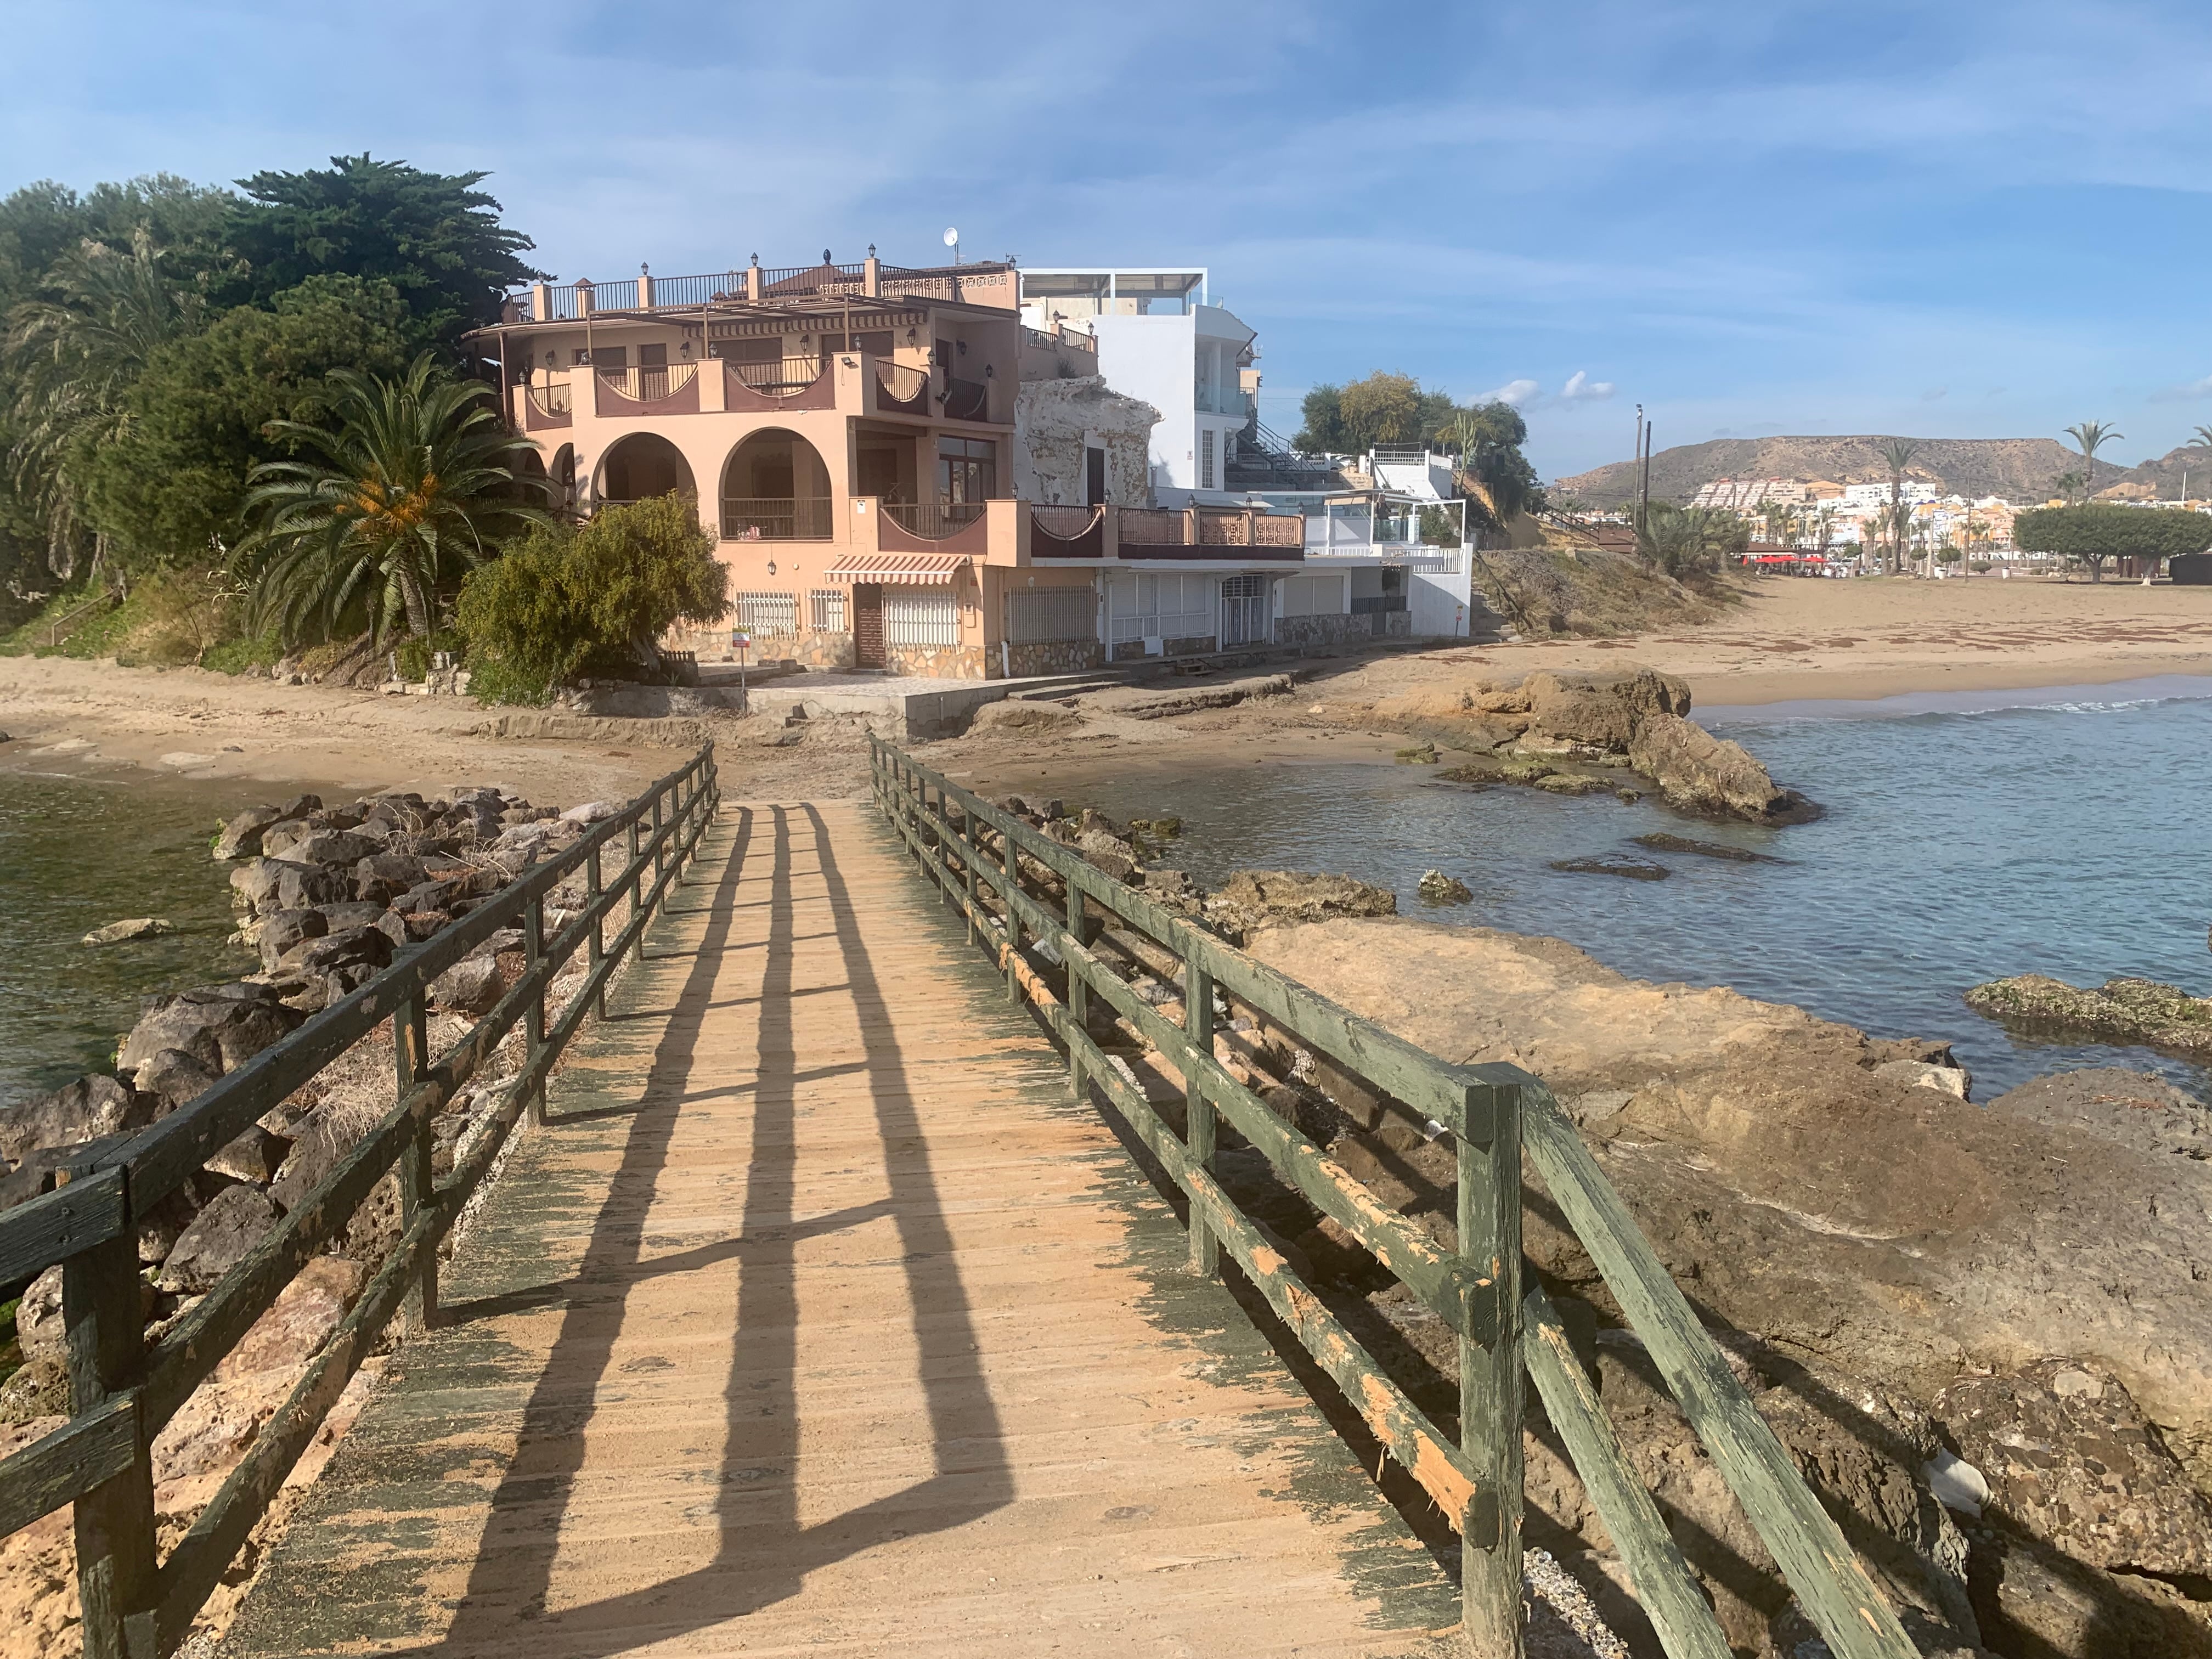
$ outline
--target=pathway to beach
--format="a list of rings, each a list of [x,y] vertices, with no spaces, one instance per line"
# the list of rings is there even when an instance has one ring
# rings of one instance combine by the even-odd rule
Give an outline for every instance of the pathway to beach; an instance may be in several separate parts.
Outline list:
[[[1182,1231],[1093,1111],[1072,1101],[1059,1057],[896,858],[889,835],[859,804],[729,806],[641,969],[553,1085],[549,1126],[525,1134],[449,1272],[446,1324],[410,1343],[264,1567],[222,1650],[238,1656],[377,1651],[590,1659],[614,1653],[1409,1655],[1449,1651],[1453,1590],[1223,1285],[1188,1275]]]

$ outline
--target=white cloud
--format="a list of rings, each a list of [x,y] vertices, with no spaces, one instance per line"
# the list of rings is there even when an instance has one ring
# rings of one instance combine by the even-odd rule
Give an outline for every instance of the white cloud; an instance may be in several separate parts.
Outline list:
[[[2150,394],[2152,401],[2161,402],[2192,401],[2212,395],[2212,376],[2209,376],[2182,385],[2161,389]]]
[[[1615,392],[1614,383],[1589,380],[1585,371],[1577,370],[1567,381],[1560,394],[1560,401],[1570,404],[1581,401],[1595,401],[1610,398]]]
[[[1502,386],[1477,395],[1473,401],[1478,404],[1496,402],[1518,408],[1529,404],[1540,393],[1540,383],[1534,380],[1523,378],[1512,380]]]

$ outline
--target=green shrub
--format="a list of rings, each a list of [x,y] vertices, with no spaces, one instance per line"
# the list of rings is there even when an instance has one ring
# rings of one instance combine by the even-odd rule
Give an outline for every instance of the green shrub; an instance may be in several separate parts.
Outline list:
[[[400,641],[396,649],[401,678],[410,681],[422,681],[429,672],[434,653],[463,653],[466,643],[457,631],[442,628],[426,636],[410,636]]]
[[[556,524],[538,527],[465,580],[456,612],[457,628],[468,643],[475,692],[495,664],[491,684],[539,687],[539,696],[588,668],[605,673],[638,665],[654,641],[676,621],[709,624],[728,614],[727,569],[714,557],[714,541],[699,526],[692,504],[674,494],[636,503],[603,507],[580,529]]]
[[[471,663],[469,694],[485,702],[532,707],[542,706],[551,698],[552,684],[495,658]]]
[[[213,672],[235,675],[258,669],[268,669],[283,658],[283,648],[280,637],[273,630],[259,635],[240,636],[227,640],[209,649],[201,659],[200,665]]]

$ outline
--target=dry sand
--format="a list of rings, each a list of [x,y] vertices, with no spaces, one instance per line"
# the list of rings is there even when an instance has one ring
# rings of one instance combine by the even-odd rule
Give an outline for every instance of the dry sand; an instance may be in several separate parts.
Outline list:
[[[2212,588],[1983,578],[1950,581],[1769,580],[1743,583],[1744,602],[1715,623],[1623,638],[1435,649],[1319,663],[1297,698],[1147,722],[1092,708],[1079,732],[990,733],[929,746],[933,760],[988,788],[1050,787],[1069,764],[1164,769],[1226,756],[1257,763],[1388,759],[1395,739],[1302,717],[1306,702],[1364,703],[1413,687],[1549,670],[1602,670],[1646,663],[1687,678],[1698,707],[2106,683],[2162,674],[2212,674]],[[461,699],[412,698],[179,670],[124,669],[108,662],[0,658],[0,769],[76,771],[127,764],[198,779],[237,779],[249,798],[264,783],[354,791],[495,781],[549,802],[625,796],[678,765],[697,738],[691,722],[569,721],[558,738],[495,736],[503,713]],[[865,746],[856,731],[818,721],[794,748],[762,746],[781,732],[757,720],[717,721],[726,791],[763,798],[834,798],[866,787]]]

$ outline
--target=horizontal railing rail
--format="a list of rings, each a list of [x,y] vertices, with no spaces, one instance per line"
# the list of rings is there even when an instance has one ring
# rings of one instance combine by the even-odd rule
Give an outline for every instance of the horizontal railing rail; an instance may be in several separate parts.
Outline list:
[[[942,411],[945,418],[984,422],[990,418],[988,386],[985,383],[947,375],[945,392],[940,396]]]
[[[697,372],[697,364],[688,362],[665,365],[643,365],[622,368],[599,368],[594,372],[601,384],[612,392],[633,401],[652,401],[675,394],[693,382]]]
[[[1521,1261],[1523,1160],[1542,1179],[1821,1637],[1838,1659],[1911,1659],[1915,1649],[1833,1519],[1823,1510],[1542,1081],[1511,1065],[1456,1066],[1436,1058],[1255,961],[1092,866],[1076,852],[871,737],[872,797],[920,866],[1004,972],[1009,999],[1027,1002],[1063,1048],[1079,1094],[1096,1086],[1188,1200],[1193,1268],[1212,1273],[1223,1249],[1462,1537],[1463,1624],[1474,1652],[1521,1655],[1522,1391],[1524,1366],[1628,1568],[1638,1600],[1672,1659],[1724,1659],[1729,1650],[1711,1607],[1625,1455],[1555,1314]],[[1295,1269],[1268,1230],[1242,1210],[1213,1171],[1224,1121],[1265,1158],[1279,1179],[1350,1235],[1458,1334],[1460,1434],[1448,1437]],[[1316,1073],[1410,1113],[1456,1145],[1456,1249],[1447,1249],[1376,1196],[1231,1070],[1216,1033],[1216,997],[1316,1059]],[[1177,1133],[1120,1056],[1109,1056],[1091,1031],[1091,998],[1183,1083],[1183,1133]],[[1109,964],[1109,954],[1133,960],[1182,1000],[1159,1006]]]
[[[878,401],[901,412],[925,413],[930,376],[927,370],[879,357],[874,360],[879,391]]]
[[[832,538],[833,503],[830,498],[745,498],[725,496],[721,502],[721,538],[725,540],[827,540]]]
[[[792,396],[811,386],[830,370],[829,359],[818,357],[787,357],[761,362],[726,359],[726,370],[752,391],[775,396]]]
[[[704,832],[720,795],[712,745],[550,860],[532,864],[477,907],[145,1131],[88,1147],[58,1190],[0,1213],[0,1282],[61,1267],[72,1417],[66,1425],[0,1462],[0,1533],[73,1503],[85,1653],[92,1659],[168,1654],[176,1648],[383,1328],[406,1304],[412,1327],[435,1320],[438,1246],[492,1169],[517,1120],[543,1121],[545,1078],[622,962],[635,949]],[[298,1205],[151,1347],[143,1346],[137,1224],[216,1152],[383,1025],[392,1033],[396,1103]],[[307,1263],[341,1233],[373,1188],[398,1172],[403,1226],[350,1310],[204,1510],[162,1559],[157,1552],[150,1449],[155,1436],[248,1332]],[[428,1051],[430,986],[507,927],[520,924],[526,963],[516,981],[441,1055]],[[442,1180],[434,1177],[432,1122],[519,1024],[526,1034],[521,1068]],[[586,878],[582,905],[547,936],[547,897],[580,872]],[[589,966],[559,1012],[548,1008],[554,981],[581,951]],[[628,854],[612,885],[605,881],[604,854],[626,836]],[[628,916],[611,941],[605,927],[617,903]]]

